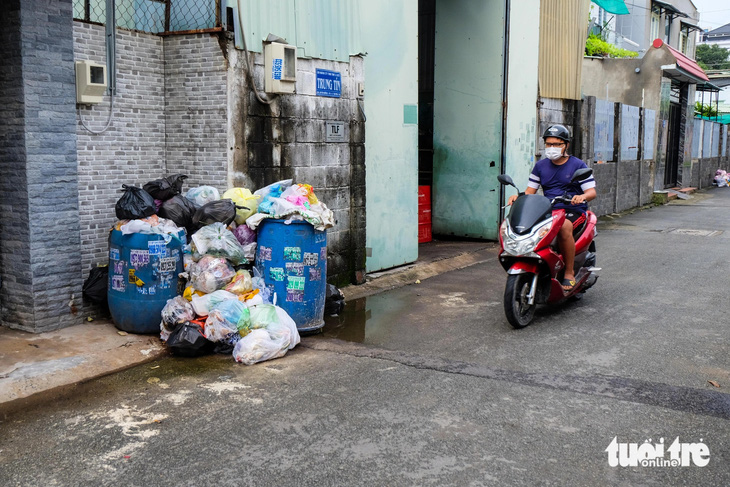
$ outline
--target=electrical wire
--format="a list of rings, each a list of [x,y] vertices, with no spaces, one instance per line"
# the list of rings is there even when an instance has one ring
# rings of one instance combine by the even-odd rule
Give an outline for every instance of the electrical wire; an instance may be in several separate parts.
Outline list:
[[[77,110],[81,124],[86,130],[93,134],[98,135],[104,133],[110,126],[113,116],[114,95],[113,90],[110,94],[110,107],[109,116],[105,126],[102,130],[98,131],[93,130],[87,126],[82,117],[80,110],[77,105]]]
[[[249,83],[250,89],[254,92],[255,96],[259,102],[263,104],[269,105],[277,98],[269,99],[263,99],[260,95],[257,88],[256,88],[252,73],[249,62],[249,52],[247,48],[245,32],[243,26],[243,19],[240,14],[240,1],[239,3],[239,14],[241,34],[243,45],[246,68],[247,76]]]

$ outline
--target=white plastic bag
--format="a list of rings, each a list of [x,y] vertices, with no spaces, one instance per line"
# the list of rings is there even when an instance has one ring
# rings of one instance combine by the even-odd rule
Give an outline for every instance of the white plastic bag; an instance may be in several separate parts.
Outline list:
[[[208,340],[215,342],[222,342],[233,346],[241,337],[247,335],[250,330],[250,314],[248,309],[245,304],[238,300],[226,300],[215,306],[210,312],[205,324],[205,333]]]
[[[219,191],[215,187],[209,186],[200,186],[198,187],[189,189],[186,194],[185,197],[193,203],[198,208],[210,202],[221,199]]]
[[[210,311],[215,308],[215,306],[226,300],[233,299],[233,300],[237,299],[237,296],[225,290],[219,290],[214,292],[200,296],[194,294],[191,302],[193,309],[198,316],[205,316],[209,315]]]
[[[259,307],[251,307],[251,323],[252,331],[236,343],[233,354],[235,361],[250,365],[263,361],[281,357],[285,355],[287,351],[295,347],[300,341],[300,337],[294,321],[282,308],[270,305],[263,305]],[[256,328],[264,325],[266,328]]]
[[[271,339],[268,331],[264,329],[254,329],[247,335],[239,340],[234,347],[233,356],[236,361],[248,365],[252,365],[259,362],[276,358],[283,356],[286,352],[286,346],[283,350],[280,344]]]
[[[218,222],[205,226],[196,232],[192,237],[192,241],[198,254],[202,255],[207,254],[225,258],[231,261],[234,265],[238,265],[248,263],[245,254],[244,249],[231,231],[229,231],[223,223]]]
[[[191,266],[190,275],[190,284],[197,290],[207,293],[211,293],[224,287],[235,275],[235,271],[225,258],[205,255],[198,262]]]
[[[296,345],[300,343],[300,335],[297,328],[296,324],[292,318],[288,314],[285,310],[277,306],[276,307],[277,314],[281,324],[287,326],[290,331],[290,342],[288,346],[289,350],[293,349]]]

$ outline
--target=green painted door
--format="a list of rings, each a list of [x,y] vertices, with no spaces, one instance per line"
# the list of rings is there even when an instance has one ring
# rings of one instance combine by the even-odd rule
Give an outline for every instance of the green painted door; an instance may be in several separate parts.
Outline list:
[[[435,66],[434,77],[434,146],[432,212],[434,234],[462,236],[486,239],[497,239],[499,224],[499,184],[496,178],[500,171],[502,120],[503,48],[505,13],[504,0],[436,0]]]
[[[417,115],[418,91],[418,0],[393,1],[389,0],[361,0],[361,28],[365,53],[364,60],[366,135],[365,149],[366,167],[366,271],[372,272],[414,262],[418,257],[418,134]]]

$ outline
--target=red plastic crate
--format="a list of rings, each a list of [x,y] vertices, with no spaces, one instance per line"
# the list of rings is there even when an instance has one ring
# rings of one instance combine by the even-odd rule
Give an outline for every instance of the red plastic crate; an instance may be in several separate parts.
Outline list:
[[[423,205],[419,205],[418,210],[418,223],[421,224],[427,223],[431,224],[431,208]]]
[[[427,223],[419,224],[418,229],[418,243],[424,243],[432,241],[432,230],[431,223],[429,222]]]
[[[430,209],[431,201],[431,186],[418,186],[418,206],[424,205],[428,205]]]

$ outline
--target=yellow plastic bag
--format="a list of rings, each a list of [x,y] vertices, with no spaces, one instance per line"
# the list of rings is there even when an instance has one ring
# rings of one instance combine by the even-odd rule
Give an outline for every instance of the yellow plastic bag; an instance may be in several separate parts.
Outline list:
[[[193,294],[200,296],[202,296],[206,294],[200,291],[196,291],[191,285],[188,285],[185,289],[183,295],[184,298],[189,301],[192,301]]]
[[[253,195],[247,188],[231,188],[223,194],[222,199],[231,199],[235,205],[244,207],[249,209],[237,209],[235,221],[238,225],[244,224],[247,218],[257,212],[260,196],[258,195]]]
[[[239,295],[246,294],[252,290],[252,280],[250,275],[247,270],[239,270],[234,277],[230,282],[225,288],[225,290],[234,294]]]

